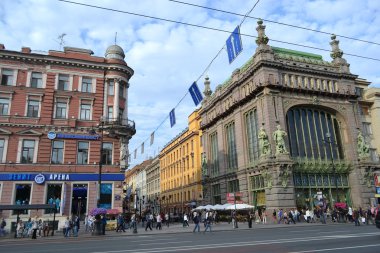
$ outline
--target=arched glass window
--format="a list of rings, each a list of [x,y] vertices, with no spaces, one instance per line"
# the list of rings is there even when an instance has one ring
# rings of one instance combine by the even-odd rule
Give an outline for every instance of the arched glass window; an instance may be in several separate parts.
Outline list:
[[[331,113],[322,109],[302,107],[296,107],[288,110],[286,117],[288,132],[290,151],[292,157],[304,157],[318,159],[318,158],[325,159],[331,159],[333,154],[333,159],[343,159],[343,151],[342,147],[339,122],[338,122],[334,113]],[[329,143],[325,142],[326,138],[326,133],[330,133],[332,144],[330,149]]]

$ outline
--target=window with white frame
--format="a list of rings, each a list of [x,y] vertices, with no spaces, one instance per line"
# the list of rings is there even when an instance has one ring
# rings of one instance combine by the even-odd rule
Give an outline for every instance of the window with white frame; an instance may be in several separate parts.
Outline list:
[[[6,145],[5,139],[1,138],[0,139],[0,163],[4,163],[5,161],[5,143]]]
[[[15,184],[15,190],[14,197],[15,195],[14,204],[19,205],[26,205],[30,204],[32,184]],[[28,214],[29,211],[26,209],[22,209],[24,210],[13,211],[13,215],[18,214],[16,213],[23,214]]]
[[[91,101],[87,101],[83,100],[81,101],[80,110],[80,119],[83,120],[91,120],[91,114],[92,108]]]
[[[113,106],[108,106],[107,119],[109,120],[113,119]]]
[[[88,164],[89,146],[89,142],[80,141],[78,142],[77,157],[77,163],[80,164]]]
[[[35,159],[35,149],[36,141],[34,140],[28,139],[24,139],[22,140],[21,157],[21,163],[34,163]]]
[[[69,90],[70,83],[69,79],[70,81],[70,76],[66,74],[59,74],[58,77],[58,84],[57,89],[60,90],[66,91]]]
[[[28,99],[27,112],[27,117],[39,117],[40,101],[36,99]]]
[[[108,95],[112,95],[110,96],[114,95],[114,86],[115,88],[114,81],[112,80],[110,80],[108,84]]]
[[[92,78],[87,77],[83,77],[82,79],[81,90],[83,92],[91,93],[92,91]]]
[[[9,111],[10,105],[10,98],[4,97],[0,97],[0,116],[1,116],[9,115],[10,113],[10,109]]]
[[[53,141],[52,144],[52,148],[51,163],[56,164],[62,164],[63,162],[64,145],[64,141]]]
[[[31,74],[30,87],[37,88],[43,88],[43,80],[42,73],[40,72],[32,72]]]
[[[67,117],[67,100],[63,99],[57,99],[55,103],[55,118],[58,119],[66,119]]]
[[[14,70],[10,69],[2,69],[1,72],[1,85],[7,86],[11,86],[14,85]]]
[[[124,98],[125,97],[125,93],[124,95],[125,91],[125,86],[121,83],[119,83],[119,96],[120,98]]]
[[[112,165],[113,159],[112,160],[113,147],[113,143],[103,143],[102,150],[102,154],[101,161],[103,165]]]

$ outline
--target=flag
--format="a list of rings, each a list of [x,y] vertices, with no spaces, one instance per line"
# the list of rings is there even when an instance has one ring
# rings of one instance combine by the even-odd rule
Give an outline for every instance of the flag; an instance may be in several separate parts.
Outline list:
[[[130,197],[132,190],[132,186],[128,187],[128,188],[126,192],[126,199],[129,200],[130,198]]]
[[[141,145],[141,154],[145,153],[144,152],[144,141]]]
[[[137,155],[137,149],[135,149],[134,154],[134,159],[136,159]]]
[[[234,59],[242,52],[242,44],[240,34],[240,29],[238,25],[229,37],[226,42],[226,46],[229,60],[230,65]]]
[[[190,85],[189,91],[193,100],[195,104],[196,107],[200,102],[201,102],[203,98],[201,92],[200,92],[198,87],[195,81],[191,86]]]
[[[172,128],[176,123],[175,114],[175,109],[172,109],[170,112],[169,117],[170,115],[170,124]]]
[[[154,132],[152,132],[150,140],[150,147],[153,143],[154,141]]]

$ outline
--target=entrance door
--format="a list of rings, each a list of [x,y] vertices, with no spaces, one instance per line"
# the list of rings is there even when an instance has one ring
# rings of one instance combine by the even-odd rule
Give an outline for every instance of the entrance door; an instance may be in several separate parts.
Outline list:
[[[71,213],[78,216],[79,218],[83,218],[87,212],[87,201],[88,185],[86,184],[73,184],[72,199],[71,209]]]

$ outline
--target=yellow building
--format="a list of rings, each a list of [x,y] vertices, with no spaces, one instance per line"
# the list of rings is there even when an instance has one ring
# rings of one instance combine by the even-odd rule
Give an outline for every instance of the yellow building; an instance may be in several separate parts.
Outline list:
[[[200,119],[198,112],[196,109],[188,118],[189,125],[186,129],[167,144],[161,151],[159,156],[160,166],[161,210],[166,213],[169,212],[173,215],[178,215],[184,212],[189,212],[202,198],[201,171],[201,163],[202,151],[201,142]]]

